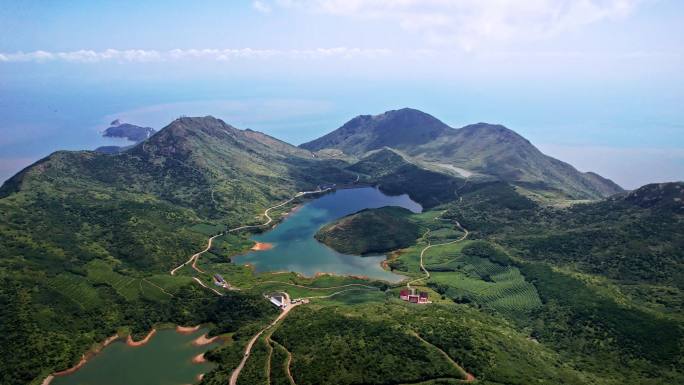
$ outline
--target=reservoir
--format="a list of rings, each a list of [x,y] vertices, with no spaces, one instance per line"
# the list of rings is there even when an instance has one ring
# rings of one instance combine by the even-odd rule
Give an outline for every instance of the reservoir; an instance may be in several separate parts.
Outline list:
[[[251,264],[257,272],[272,271],[288,271],[297,272],[307,276],[312,276],[319,272],[345,275],[366,276],[370,278],[394,282],[400,281],[404,277],[385,270],[380,266],[385,257],[381,255],[365,256],[342,254],[317,241],[313,236],[325,224],[363,209],[387,206],[399,206],[415,212],[422,212],[421,206],[406,195],[390,196],[383,193],[377,188],[366,187],[362,188],[337,190],[307,203],[291,214],[273,229],[253,237],[253,241],[272,244],[273,248],[261,251],[254,251],[233,258],[236,264]]]
[[[71,375],[55,378],[50,385],[177,385],[197,383],[199,375],[210,371],[214,365],[210,363],[193,363],[192,358],[213,348],[215,344],[196,346],[192,344],[193,340],[206,333],[207,329],[201,329],[191,334],[181,334],[172,329],[164,329],[157,332],[146,345],[135,347],[130,347],[121,339],[104,348],[101,352],[90,359],[87,364]]]

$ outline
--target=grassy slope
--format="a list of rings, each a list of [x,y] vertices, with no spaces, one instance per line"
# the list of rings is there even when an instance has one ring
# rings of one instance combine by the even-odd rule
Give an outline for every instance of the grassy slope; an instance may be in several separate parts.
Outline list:
[[[365,115],[354,118],[338,129],[301,147],[314,151],[324,149],[335,149],[351,155],[362,156],[368,152],[385,148],[392,148],[421,159],[459,167],[484,174],[492,175],[509,182],[519,182],[543,190],[554,189],[562,191],[575,199],[597,199],[623,191],[618,185],[594,173],[583,173],[568,164],[543,154],[527,140],[502,125],[480,123],[466,126],[459,129],[452,129],[434,117],[417,110],[406,108],[373,116]]]
[[[382,149],[367,156],[347,169],[364,177],[362,180],[377,184],[381,190],[389,194],[407,193],[412,199],[418,202],[425,208],[430,208],[455,199],[457,191],[464,183],[463,179],[457,178],[449,175],[427,170],[409,162],[396,152],[388,149]]]

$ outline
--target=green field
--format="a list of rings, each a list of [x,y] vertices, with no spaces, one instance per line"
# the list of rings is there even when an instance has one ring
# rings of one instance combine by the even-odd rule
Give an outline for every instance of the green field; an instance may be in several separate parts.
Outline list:
[[[102,302],[99,297],[97,291],[86,278],[78,275],[67,273],[62,273],[53,278],[48,281],[48,286],[65,297],[77,304],[84,309],[91,309],[99,306]]]
[[[104,261],[98,260],[94,260],[86,265],[87,277],[91,284],[105,284],[111,287],[120,295],[129,301],[133,301],[143,297],[155,301],[167,300],[172,297],[172,293],[192,281],[187,277],[180,276],[176,277],[160,274],[145,278],[139,278],[127,276],[114,271],[111,265]]]
[[[199,223],[201,224],[196,224],[190,227],[190,230],[197,232],[204,235],[211,236],[218,234],[225,230],[225,226],[221,225],[204,223]]]

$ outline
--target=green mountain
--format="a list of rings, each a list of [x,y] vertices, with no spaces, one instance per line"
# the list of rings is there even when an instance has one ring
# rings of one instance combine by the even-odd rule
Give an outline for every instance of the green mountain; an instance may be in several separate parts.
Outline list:
[[[341,183],[353,181],[356,175],[342,170],[340,161],[315,159],[308,152],[257,132],[237,129],[213,117],[177,119],[145,141],[126,151],[111,155],[90,151],[58,151],[21,171],[0,186],[0,343],[8,354],[2,356],[0,384],[27,384],[53,371],[65,369],[77,362],[85,351],[125,326],[137,336],[146,333],[155,323],[170,322],[181,324],[214,323],[220,332],[236,330],[246,323],[266,322],[275,311],[258,295],[234,293],[223,297],[211,297],[188,276],[170,277],[169,271],[206,245],[207,237],[236,224],[261,223],[263,219],[256,217],[264,208],[291,197],[297,191],[310,190],[323,183]],[[250,243],[237,236],[231,236],[228,250],[234,252]]]
[[[313,159],[307,152],[257,132],[239,130],[213,117],[178,119],[144,142],[123,153],[110,155],[87,151],[73,152],[59,151],[27,168],[8,180],[0,189],[3,241],[0,251],[2,255],[31,260],[30,255],[40,256],[40,260],[58,263],[76,259],[83,260],[110,257],[126,261],[139,267],[165,269],[177,263],[203,242],[201,235],[188,230],[192,225],[208,221],[230,224],[252,221],[254,214],[272,202],[289,197],[297,191],[315,188],[317,184],[354,178],[337,169],[335,161]]]
[[[594,173],[581,173],[568,164],[543,154],[527,140],[504,126],[484,123],[473,124],[455,130],[430,115],[414,109],[404,108],[373,116],[367,115],[358,116],[332,132],[320,138],[303,144],[299,147],[312,151],[320,151],[326,149],[336,149],[358,157],[371,151],[387,147],[399,150],[414,158],[441,166],[461,169],[466,177],[471,173],[484,174],[539,190],[555,190],[575,199],[598,199],[623,191],[617,184]]]
[[[599,176],[561,167],[508,129],[488,125],[452,130],[433,118],[407,110],[396,116],[362,118],[351,127],[374,126],[379,135],[373,140],[363,129],[350,157],[340,157],[333,151],[313,153],[252,130],[240,130],[212,117],[178,119],[133,148],[111,155],[89,151],[59,151],[26,168],[0,186],[0,384],[38,384],[50,373],[72,367],[93,345],[121,330],[139,338],[160,324],[210,325],[212,335],[230,335],[226,342],[206,353],[215,366],[201,381],[203,385],[226,384],[232,370],[237,367],[250,340],[281,314],[263,298],[263,293],[285,291],[297,298],[311,298],[311,304],[299,306],[257,339],[238,383],[292,383],[308,384],[409,383],[457,383],[473,374],[481,384],[675,384],[683,381],[684,287],[682,271],[684,183],[653,184],[594,202],[565,206],[540,204],[538,191],[585,197],[589,188],[577,182],[583,175],[595,185],[603,183]],[[358,253],[391,251],[387,267],[411,280],[411,285],[429,293],[430,305],[412,305],[397,298],[405,282],[394,285],[362,278],[324,275],[308,278],[292,273],[256,271],[232,262],[229,257],[252,246],[247,232],[218,236],[198,264],[206,273],[185,266],[172,276],[168,271],[207,246],[207,238],[237,225],[263,223],[263,209],[324,183],[375,185],[389,194],[407,194],[424,206],[420,215],[389,207],[358,212],[323,227],[317,237],[339,250]],[[216,272],[241,290],[221,290],[222,297],[198,284],[210,285]],[[487,172],[487,159],[527,162],[520,175],[501,164]],[[388,120],[400,122],[400,135],[385,135]],[[430,123],[425,131],[412,130],[421,119]],[[277,219],[294,204],[269,212]],[[465,157],[465,152],[480,153],[480,161]],[[457,163],[442,160],[457,155],[464,157]],[[548,179],[534,180],[534,172]],[[432,273],[427,278],[420,264]]]

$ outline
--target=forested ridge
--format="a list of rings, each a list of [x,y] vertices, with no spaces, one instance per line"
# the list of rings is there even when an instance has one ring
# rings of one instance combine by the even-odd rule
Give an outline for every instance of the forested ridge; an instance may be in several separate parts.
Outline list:
[[[237,129],[215,118],[181,118],[135,147],[113,155],[90,152],[57,152],[21,172],[0,187],[0,383],[5,384],[38,384],[47,374],[73,366],[89,348],[117,332],[140,338],[154,326],[206,324],[226,341],[206,354],[217,366],[203,378],[202,384],[224,384],[241,359],[247,342],[279,313],[262,295],[269,292],[288,291],[294,297],[321,297],[294,309],[291,315],[258,340],[238,383],[267,383],[289,383],[286,361],[296,384],[333,384],[458,383],[469,372],[482,384],[671,384],[684,382],[683,237],[684,183],[655,184],[597,201],[577,203],[566,195],[530,184],[459,176],[430,167],[391,149],[381,149],[357,158],[334,159],[286,144],[257,132]],[[427,244],[441,245],[424,252],[424,263],[432,276],[417,285],[429,293],[431,305],[412,305],[397,297],[405,283],[393,285],[357,277],[318,276],[310,278],[284,273],[256,273],[250,268],[232,263],[230,257],[251,247],[248,233],[221,235],[199,263],[205,274],[183,268],[173,277],[168,271],[206,247],[207,238],[237,226],[263,223],[263,210],[302,192],[335,182],[339,186],[374,185],[388,193],[407,193],[427,210],[417,215],[395,207],[361,211],[323,227],[320,240],[351,253],[388,252],[387,268],[413,279],[425,276],[418,263]],[[196,283],[193,277],[210,286],[213,272],[218,272],[240,291],[221,290],[222,297]],[[276,221],[302,199],[271,212]]]

